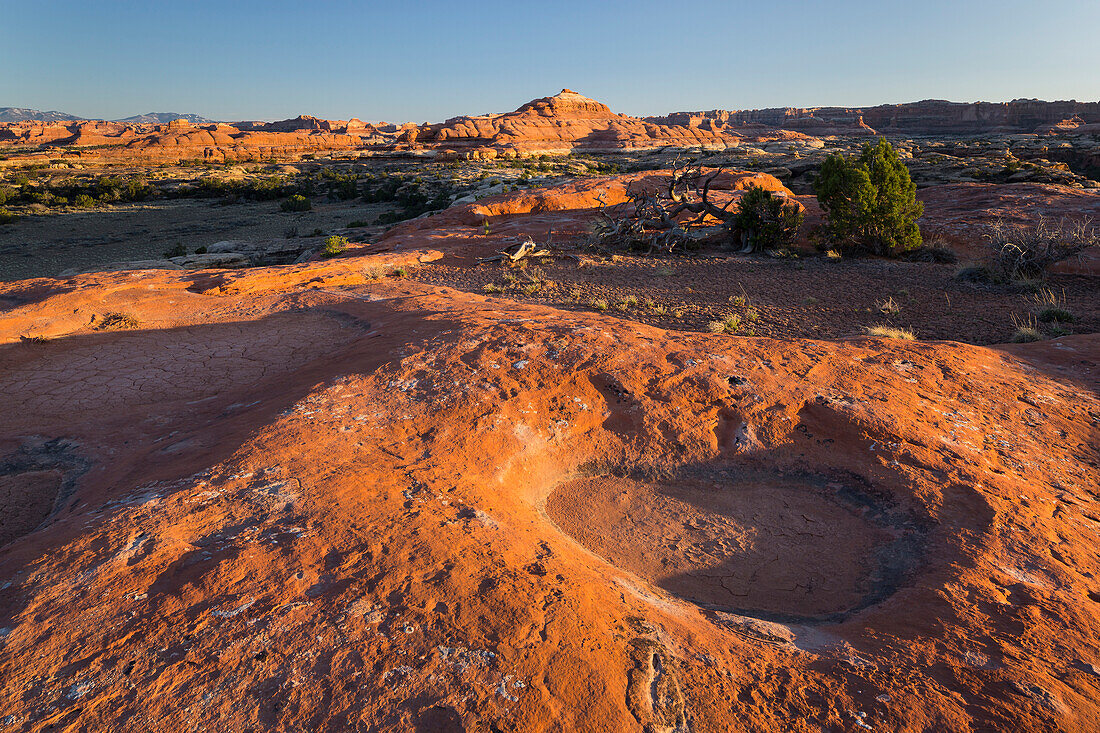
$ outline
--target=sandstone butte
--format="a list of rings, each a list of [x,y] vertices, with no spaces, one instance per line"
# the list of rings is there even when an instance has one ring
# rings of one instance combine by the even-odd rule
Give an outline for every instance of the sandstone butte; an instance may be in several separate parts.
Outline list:
[[[1007,134],[1054,134],[1071,132],[1088,133],[1092,128],[1078,130],[1079,126],[1100,124],[1100,102],[1022,100],[1000,103],[958,103],[941,100],[927,100],[919,102],[858,108],[825,107],[813,108],[777,108],[738,111],[718,110],[695,112],[679,112],[660,117],[646,117],[647,122],[693,127],[732,126],[742,127],[752,125],[798,131],[814,136],[833,135],[872,135],[876,133],[914,136]]]
[[[437,156],[441,159],[460,158],[487,159],[549,153],[596,152],[666,148],[702,148],[719,150],[745,143],[784,142],[809,143],[826,136],[870,136],[879,133],[914,135],[974,135],[994,133],[1035,133],[1045,135],[1088,135],[1100,124],[1100,103],[1017,101],[1002,104],[929,101],[867,108],[783,108],[742,111],[681,112],[661,117],[638,118],[614,113],[604,104],[564,88],[559,94],[529,102],[511,113],[456,117],[443,123],[374,126],[358,120],[332,121],[306,116],[272,123],[194,124],[181,120],[159,125],[96,121],[0,122],[0,150],[7,153],[4,167],[15,167],[41,159],[85,163],[171,163],[189,160],[295,160],[311,154],[346,153]]]
[[[1100,522],[1098,472],[1100,337],[1086,334],[1011,348],[883,340],[793,341],[670,332],[591,312],[569,312],[366,273],[495,251],[520,233],[581,231],[592,219],[592,180],[537,193],[505,194],[397,227],[385,239],[329,261],[237,271],[135,271],[0,285],[2,501],[0,522],[0,730],[55,731],[299,730],[536,731],[1095,731],[1100,717]],[[135,318],[132,331],[96,330],[110,312]],[[608,179],[609,192],[631,183]]]
[[[388,126],[384,129],[355,120],[333,122],[306,116],[280,122],[195,125],[181,119],[165,125],[136,125],[106,122],[21,122],[0,124],[0,148],[41,148],[41,155],[63,147],[74,148],[83,161],[171,162],[191,159],[234,160],[282,159],[325,152],[344,151],[438,155],[443,159],[458,157],[487,158],[537,153],[565,153],[575,150],[599,151],[669,147],[699,147],[723,148],[738,144],[744,136],[753,141],[808,139],[799,132],[755,129],[742,135],[731,129],[662,125],[611,112],[606,105],[566,89],[557,95],[527,103],[512,113],[458,118],[439,124]],[[96,150],[78,150],[95,146]]]

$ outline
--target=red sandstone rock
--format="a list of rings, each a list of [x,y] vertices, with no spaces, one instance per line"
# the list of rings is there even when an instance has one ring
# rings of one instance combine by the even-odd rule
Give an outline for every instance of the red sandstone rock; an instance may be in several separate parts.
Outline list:
[[[455,118],[439,125],[433,125],[420,129],[416,140],[419,145],[444,145],[451,155],[462,155],[465,150],[470,156],[483,157],[486,148],[512,155],[534,152],[567,152],[571,150],[610,150],[670,146],[710,146],[725,147],[739,143],[739,137],[719,131],[648,123],[640,119],[614,113],[604,104],[565,89],[557,95],[532,101],[507,114]]]
[[[913,103],[857,108],[823,107],[806,109],[786,108],[734,111],[681,112],[661,117],[645,118],[658,123],[700,126],[715,124],[737,127],[755,124],[800,131],[815,136],[838,135],[872,135],[876,132],[909,135],[977,135],[997,132],[1012,133],[1030,133],[1042,125],[1052,125],[1076,116],[1087,123],[1100,123],[1100,102],[1046,102],[1038,100],[1016,100],[1004,103],[957,103],[939,100],[927,100]]]
[[[942,730],[1085,731],[1098,719],[1097,431],[1100,341],[1095,334],[1000,350],[946,342],[772,340],[669,332],[607,316],[528,305],[364,273],[422,256],[410,250],[239,272],[127,272],[0,284],[0,296],[12,305],[0,319],[0,417],[0,542],[0,707],[6,727],[24,730],[562,730]],[[577,189],[495,215],[494,231],[541,221],[568,224],[575,211],[546,209],[590,194]],[[96,331],[94,319],[115,311],[137,319],[134,331]],[[433,230],[409,225],[387,244],[434,244]],[[450,228],[458,212],[425,220]],[[47,343],[22,343],[24,333],[52,336]]]
[[[486,159],[530,154],[677,147],[702,147],[720,149],[746,142],[797,141],[832,135],[872,136],[877,132],[916,135],[971,135],[999,132],[1088,135],[1100,121],[1100,103],[1021,101],[999,104],[961,104],[934,100],[866,108],[785,108],[739,111],[682,112],[641,119],[613,113],[606,105],[566,89],[557,95],[529,102],[511,113],[454,118],[443,123],[379,128],[355,120],[331,121],[305,116],[274,123],[242,122],[237,126],[172,124],[155,126],[102,122],[34,122],[0,123],[0,146],[105,146],[93,156],[109,162],[169,162],[193,158],[226,159],[296,158],[311,153],[364,149],[389,152],[432,149],[444,160],[457,158]]]
[[[1033,225],[1041,215],[1056,222],[1085,220],[1100,221],[1100,191],[1078,189],[1066,186],[1032,183],[1002,184],[961,183],[933,186],[919,190],[916,197],[925,204],[925,213],[920,223],[925,234],[942,236],[965,259],[982,260],[988,257],[988,242],[984,237],[987,227],[1000,219],[1010,224]],[[1059,267],[1063,270],[1077,272],[1100,272],[1100,263],[1095,260],[1098,253],[1087,253],[1083,259],[1065,262]]]

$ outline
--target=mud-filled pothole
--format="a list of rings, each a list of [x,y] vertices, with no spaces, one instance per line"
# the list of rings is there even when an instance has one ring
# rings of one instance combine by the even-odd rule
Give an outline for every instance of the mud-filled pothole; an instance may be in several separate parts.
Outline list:
[[[680,597],[707,608],[780,621],[822,621],[838,619],[887,597],[918,560],[922,534],[915,525],[855,484],[822,478],[732,469],[711,468],[687,472],[671,480],[651,481],[613,476],[579,478],[559,485],[546,501],[546,513],[558,527],[596,555]]]
[[[91,463],[80,455],[76,443],[65,439],[52,439],[35,438],[28,440],[15,452],[0,460],[0,547],[32,531],[48,518],[73,491],[78,478],[88,470]]]

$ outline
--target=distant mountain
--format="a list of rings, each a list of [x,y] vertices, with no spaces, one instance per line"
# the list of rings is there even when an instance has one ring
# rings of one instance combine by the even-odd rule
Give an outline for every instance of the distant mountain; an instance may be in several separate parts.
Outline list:
[[[34,109],[7,107],[0,107],[0,122],[39,121],[70,121],[84,119],[79,117],[58,111],[42,111]]]
[[[45,122],[58,121],[73,121],[89,119],[57,111],[44,111],[26,108],[0,107],[0,122],[41,121]],[[177,119],[184,119],[194,124],[207,124],[215,122],[199,115],[168,112],[152,112],[139,115],[113,121],[134,124],[165,124]]]
[[[151,112],[142,115],[138,115],[114,121],[119,122],[135,124],[165,124],[174,120],[180,119],[184,119],[193,124],[208,124],[216,121],[198,115],[168,112]]]

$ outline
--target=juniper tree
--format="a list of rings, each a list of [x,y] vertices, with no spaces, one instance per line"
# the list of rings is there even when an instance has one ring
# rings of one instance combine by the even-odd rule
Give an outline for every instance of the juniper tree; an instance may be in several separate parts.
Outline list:
[[[920,247],[922,240],[916,221],[923,214],[923,204],[915,199],[916,188],[906,167],[891,144],[881,137],[875,144],[866,144],[858,158],[848,159],[838,154],[830,155],[823,164],[815,183],[815,192],[826,216],[825,233],[832,246],[868,249],[876,254],[888,256]]]

